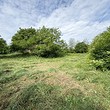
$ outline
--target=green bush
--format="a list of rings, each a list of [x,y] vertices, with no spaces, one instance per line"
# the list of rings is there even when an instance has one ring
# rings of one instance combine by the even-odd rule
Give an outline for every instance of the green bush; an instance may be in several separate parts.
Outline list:
[[[6,42],[3,38],[0,38],[0,54],[5,54],[9,53],[9,47]]]
[[[35,54],[42,57],[56,57],[64,55],[65,51],[64,53],[66,47],[66,43],[60,38],[61,34],[60,30],[55,28],[47,28],[44,26],[41,28],[36,30],[33,28],[21,29],[21,27],[19,31],[17,31],[17,33],[12,37],[12,41],[11,50],[14,51],[18,51],[24,54],[28,53],[29,54]]]
[[[38,56],[45,57],[54,57],[63,56],[65,53],[66,47],[66,43],[60,38],[61,34],[60,30],[55,28],[47,28],[43,26],[42,28],[37,30],[36,35],[36,46],[34,50],[33,49],[33,53],[37,54]]]
[[[75,52],[78,53],[86,53],[88,50],[88,45],[84,42],[80,42],[76,44],[75,48]]]
[[[54,44],[47,46],[45,44],[43,45],[38,45],[36,49],[35,48],[34,53],[38,55],[38,56],[45,57],[56,57],[63,56],[65,53],[65,51],[61,49],[61,47],[55,44]]]
[[[103,62],[103,64],[101,64],[101,68],[105,68],[110,70],[110,28],[108,28],[107,31],[104,32],[95,37],[95,38],[92,43],[90,47],[90,51],[89,49],[91,59],[95,60],[97,62]]]
[[[104,70],[105,69],[104,66],[104,61],[102,60],[93,60],[91,61],[92,65],[97,69],[95,70]]]

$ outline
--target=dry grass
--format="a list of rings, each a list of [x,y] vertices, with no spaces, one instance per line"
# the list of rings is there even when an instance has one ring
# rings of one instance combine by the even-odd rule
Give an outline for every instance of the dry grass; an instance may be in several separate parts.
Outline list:
[[[74,110],[110,110],[110,85],[109,81],[110,75],[110,71],[103,72],[99,71],[96,71],[89,63],[85,54],[72,54],[61,58],[40,58],[33,56],[28,57],[4,58],[0,59],[0,106],[0,110],[4,110],[8,108],[11,104],[13,107],[16,102],[16,98],[18,98],[17,100],[22,99],[23,95],[21,95],[23,91],[23,94],[25,95],[24,91],[25,92],[26,92],[27,96],[23,98],[28,101],[32,100],[36,102],[37,103],[35,98],[34,97],[35,92],[36,94],[36,90],[41,91],[37,94],[41,94],[39,95],[39,100],[43,100],[48,102],[48,106],[50,103],[50,105],[56,103],[55,100],[60,103],[57,108],[57,104],[55,110],[68,110],[66,109],[60,109],[61,103],[60,102],[60,98],[58,98],[60,93],[62,94],[61,98],[64,102],[62,105],[66,106],[65,103],[67,104],[67,108],[69,108],[70,107],[70,110],[73,110],[71,107],[73,107],[72,105],[68,105],[72,103],[75,106],[73,103],[77,102],[77,106]],[[87,107],[92,102],[87,99],[87,102],[83,102],[82,98],[86,99],[86,97],[87,97],[91,98],[89,99],[95,101],[96,105],[92,105],[94,109],[90,106],[90,108],[88,109]],[[76,94],[75,98],[74,100],[74,95],[72,95],[71,91],[74,91],[75,89]],[[33,105],[36,109],[36,106],[31,104],[29,109],[34,110]],[[97,102],[100,102],[101,107],[97,108]],[[28,98],[28,94],[33,95],[32,99]],[[60,88],[59,90],[55,92],[56,88],[56,87]],[[47,93],[47,91],[51,91],[52,88],[52,95],[51,92]],[[47,110],[42,108],[37,110]],[[53,97],[54,101],[52,103],[51,101]],[[80,93],[84,95],[80,97]],[[44,96],[49,94],[49,97]],[[41,86],[43,82],[44,86]],[[25,102],[21,102],[24,104],[25,106]],[[85,106],[85,109],[83,109],[83,106]],[[44,103],[44,108],[46,107]],[[78,106],[82,108],[79,109]],[[28,88],[32,88],[32,90],[30,89]],[[47,101],[49,99],[50,102]],[[50,109],[48,110],[52,110],[54,109]],[[66,98],[69,97],[70,99]],[[42,95],[43,92],[44,95]],[[68,101],[71,100],[71,102]],[[38,85],[41,84],[40,86]],[[38,87],[37,89],[35,88]],[[33,94],[30,93],[32,92]]]
[[[61,71],[60,71],[56,73],[51,73],[47,74],[47,77],[44,81],[45,83],[50,85],[63,87],[63,89],[66,93],[66,91],[71,91],[71,89],[78,89],[82,91],[84,91],[84,88],[76,81],[71,77],[72,76]]]

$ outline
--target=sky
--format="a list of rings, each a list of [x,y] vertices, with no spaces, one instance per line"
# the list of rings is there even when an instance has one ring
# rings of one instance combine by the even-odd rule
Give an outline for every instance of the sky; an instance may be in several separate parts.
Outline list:
[[[84,41],[82,40],[92,41],[95,36],[104,31],[110,26],[110,0],[0,0],[0,35],[6,40],[8,44],[11,43],[11,39],[14,34],[18,31],[21,26],[21,28],[25,28],[32,27],[37,29],[40,27],[45,26],[51,28],[53,27],[58,28],[61,30],[62,34],[61,38],[68,42],[70,38],[74,38],[77,41]]]

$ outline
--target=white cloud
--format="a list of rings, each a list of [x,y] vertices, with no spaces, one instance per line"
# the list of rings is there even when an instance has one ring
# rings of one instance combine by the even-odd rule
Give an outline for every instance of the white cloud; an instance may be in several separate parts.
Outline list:
[[[63,34],[62,38],[66,40],[67,41],[71,38],[75,38],[77,40],[81,40],[88,39],[90,42],[94,37],[95,36],[101,32],[103,32],[109,25],[110,27],[110,20],[104,20],[104,17],[103,12],[107,13],[110,10],[107,10],[108,6],[109,0],[91,0],[93,1],[85,0],[86,1],[80,0],[75,0],[71,6],[64,8],[60,8],[56,10],[47,18],[42,18],[38,26],[38,27],[44,25],[50,27],[59,27],[61,30]],[[101,21],[102,19],[103,17],[103,21]],[[109,17],[110,19],[110,14]]]
[[[110,14],[109,12],[110,8],[109,4],[109,0],[62,0],[18,0],[5,0],[7,1],[0,2],[0,33],[9,43],[11,39],[11,38],[19,28],[20,27],[34,27],[38,28],[44,25],[49,27],[53,27],[60,28],[60,31],[61,29],[63,36],[61,37],[67,41],[70,39],[68,38],[75,38],[76,40],[80,40],[87,39],[90,41],[98,34],[103,31],[109,26],[110,26]]]

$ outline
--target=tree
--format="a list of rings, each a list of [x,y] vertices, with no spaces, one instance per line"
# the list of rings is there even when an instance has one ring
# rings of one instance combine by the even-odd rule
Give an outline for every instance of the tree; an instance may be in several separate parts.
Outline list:
[[[75,48],[75,52],[78,53],[86,53],[88,50],[88,44],[87,44],[83,42],[80,42],[76,44]]]
[[[0,54],[4,54],[8,53],[8,47],[6,41],[2,38],[0,38]]]
[[[98,64],[97,67],[101,68],[105,68],[110,69],[110,27],[108,28],[107,29],[107,30],[95,37],[95,38],[91,44],[89,52],[92,60],[93,58],[95,62],[96,60],[97,64]],[[101,62],[101,63],[97,63],[99,62]]]
[[[12,38],[12,43],[11,48],[12,46],[13,51],[19,51],[23,53],[30,53],[33,49],[36,43],[36,39],[35,41],[36,35],[36,30],[34,28],[30,28],[24,29],[20,28],[19,32],[18,30],[17,32]]]
[[[55,28],[46,28],[44,25],[43,27],[37,30],[36,45],[37,43],[35,50],[34,49],[35,53],[39,56],[48,57],[56,57],[64,55],[65,45],[64,41],[60,39],[61,34],[60,30]]]
[[[38,56],[47,57],[53,57],[62,56],[64,53],[65,48],[64,46],[65,44],[63,40],[62,41],[60,37],[61,33],[60,30],[55,28],[46,28],[44,25],[43,27],[37,30],[36,30],[33,28],[21,29],[21,27],[19,31],[17,31],[17,32],[12,38],[12,42],[11,49],[12,47],[14,51],[19,51],[23,53],[28,53],[37,54]]]
[[[74,48],[76,43],[74,39],[75,38],[71,38],[69,39],[68,48],[70,53],[73,53],[74,52]]]

